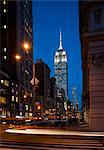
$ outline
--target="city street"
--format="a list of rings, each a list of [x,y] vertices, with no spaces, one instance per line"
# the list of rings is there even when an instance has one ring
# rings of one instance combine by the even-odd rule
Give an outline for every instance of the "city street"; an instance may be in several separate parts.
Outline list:
[[[0,0],[0,150],[77,150],[104,150],[104,0]]]
[[[18,133],[4,133],[3,128],[4,128],[3,126],[1,133],[1,146],[2,150],[6,150],[7,148],[12,150],[13,149],[27,149],[46,150],[53,150],[53,149],[57,150],[62,149],[62,150],[73,149],[81,149],[85,150],[90,149],[90,150],[94,149],[97,150],[104,149],[104,133],[99,132],[90,132],[72,131],[65,131],[49,129],[28,129],[28,134],[23,134],[23,130],[18,130],[19,131],[19,135]],[[12,130],[10,129],[6,131],[10,132]],[[16,132],[17,130],[13,129],[12,131]]]

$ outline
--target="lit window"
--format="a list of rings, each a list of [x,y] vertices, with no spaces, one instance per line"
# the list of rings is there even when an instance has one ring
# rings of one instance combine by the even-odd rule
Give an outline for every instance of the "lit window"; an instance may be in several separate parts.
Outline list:
[[[32,115],[32,113],[29,113],[30,118]]]
[[[14,101],[14,96],[12,96],[12,101]]]
[[[4,56],[5,61],[7,58],[7,56]]]
[[[28,113],[25,113],[26,118],[28,115]]]
[[[17,90],[16,93],[17,94],[18,94]]]
[[[24,95],[24,99],[25,98],[28,96]]]
[[[1,80],[2,85],[4,82],[4,80]]]
[[[9,86],[9,81],[5,80],[3,80],[3,84],[6,86]]]
[[[26,33],[29,33],[28,30],[29,29],[26,29]]]
[[[26,22],[26,26],[28,26],[28,22]]]
[[[4,6],[6,3],[6,1],[4,0],[3,1]]]
[[[3,85],[8,86],[9,86],[9,81],[5,80],[5,84]]]
[[[32,93],[30,93],[30,97],[32,97]]]
[[[4,29],[6,29],[6,25],[4,25]]]
[[[6,13],[6,9],[4,9],[4,13]]]
[[[25,105],[26,111],[28,111],[28,105]]]
[[[20,112],[20,116],[22,116],[22,112]]]
[[[29,73],[26,69],[25,72],[26,74],[30,74]]]
[[[18,97],[16,97],[16,102],[18,102]]]
[[[4,48],[4,52],[6,52],[6,48]]]
[[[12,93],[14,93],[14,89],[12,89]]]

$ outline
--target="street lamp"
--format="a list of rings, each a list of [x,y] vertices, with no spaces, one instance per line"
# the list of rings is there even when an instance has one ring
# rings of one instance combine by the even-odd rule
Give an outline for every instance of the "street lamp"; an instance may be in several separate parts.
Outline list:
[[[22,59],[21,58],[21,56],[17,54],[16,56],[15,54],[15,58],[18,60]]]
[[[34,89],[33,94],[34,92],[33,98],[34,96],[34,104],[32,105],[35,105],[35,65],[33,59],[32,60],[29,56],[23,57],[18,54],[15,55],[16,60],[20,60],[22,58],[28,58],[28,60],[30,60],[32,64],[33,68],[33,76],[32,81],[34,82],[30,83],[33,85]],[[28,54],[28,52],[30,49],[30,44],[28,42],[24,42],[22,45],[23,50]]]
[[[22,46],[24,50],[28,53],[28,52],[30,49],[30,44],[28,42],[24,42]]]

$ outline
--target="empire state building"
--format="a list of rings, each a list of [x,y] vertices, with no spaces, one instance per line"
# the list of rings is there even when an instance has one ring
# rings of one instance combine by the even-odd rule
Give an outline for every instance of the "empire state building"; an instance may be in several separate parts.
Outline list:
[[[65,93],[65,97],[67,100],[68,94],[68,67],[67,58],[67,54],[63,47],[62,46],[62,34],[60,30],[60,44],[58,49],[55,53],[54,58],[54,75],[56,79],[56,84],[59,89],[63,89]]]

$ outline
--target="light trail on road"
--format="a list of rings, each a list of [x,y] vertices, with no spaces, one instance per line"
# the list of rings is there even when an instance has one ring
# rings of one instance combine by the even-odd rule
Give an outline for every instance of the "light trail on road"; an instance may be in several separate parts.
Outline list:
[[[84,132],[80,131],[82,132],[78,131],[63,131],[59,130],[45,129],[28,129],[24,130],[20,129],[22,130],[12,129],[8,129],[4,131],[8,133],[12,133],[27,134],[33,134],[48,135],[66,135],[81,136],[92,136],[97,137],[95,136],[100,137],[104,137],[104,132]]]

